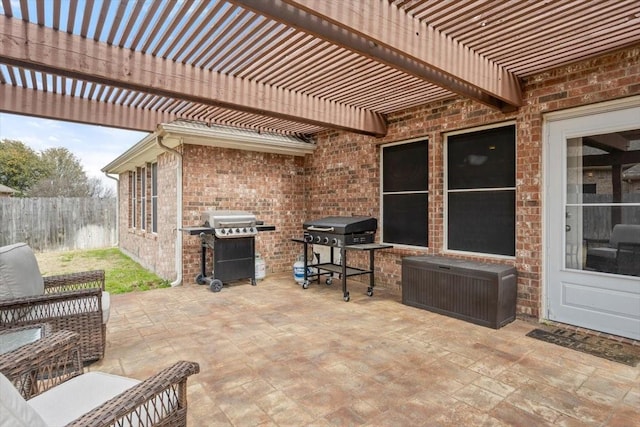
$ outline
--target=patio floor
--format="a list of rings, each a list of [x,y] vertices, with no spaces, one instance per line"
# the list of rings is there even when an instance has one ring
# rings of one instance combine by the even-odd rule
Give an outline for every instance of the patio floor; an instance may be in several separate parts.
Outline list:
[[[374,297],[366,297],[366,285],[350,281],[351,302],[343,302],[339,280],[330,286],[312,283],[307,291],[296,285],[291,275],[271,275],[254,287],[244,283],[226,285],[220,293],[211,293],[206,286],[195,285],[112,296],[111,318],[108,325],[106,357],[88,368],[142,379],[179,359],[199,362],[202,371],[188,380],[190,426],[413,426],[588,425],[625,426],[640,425],[640,367],[634,368],[529,338],[524,335],[537,325],[518,320],[497,331],[400,304],[400,298],[377,288]]]

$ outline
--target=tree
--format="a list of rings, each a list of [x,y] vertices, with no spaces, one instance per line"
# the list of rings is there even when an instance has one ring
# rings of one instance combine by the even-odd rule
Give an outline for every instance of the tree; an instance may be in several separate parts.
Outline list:
[[[38,154],[33,150],[20,141],[4,139],[0,141],[0,183],[19,191],[18,196],[24,195],[33,185],[47,174],[47,169],[42,163]]]
[[[103,198],[115,198],[115,193],[114,189],[106,186],[104,184],[99,178],[95,177],[91,177],[88,181],[89,191],[88,197]]]
[[[31,197],[86,197],[90,195],[90,190],[87,176],[82,167],[78,158],[66,148],[49,148],[41,153],[40,159],[46,171],[46,175],[33,185],[27,194]]]

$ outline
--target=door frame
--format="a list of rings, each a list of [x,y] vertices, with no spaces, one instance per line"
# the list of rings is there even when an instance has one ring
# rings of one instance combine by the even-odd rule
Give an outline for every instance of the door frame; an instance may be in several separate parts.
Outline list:
[[[550,157],[553,152],[550,145],[551,141],[550,128],[552,122],[567,120],[588,116],[640,107],[640,96],[633,96],[625,98],[614,100],[553,112],[543,113],[542,129],[543,190],[541,195],[544,208],[543,227],[543,262],[541,286],[540,319],[549,319],[550,302],[551,294],[551,263],[549,245],[553,243],[553,239],[550,235],[550,228],[552,211],[551,207],[556,203],[563,203],[565,199],[552,201],[550,195],[551,174],[555,172],[550,168]],[[598,128],[604,132],[620,130],[620,126],[615,124]],[[580,133],[575,131],[576,135],[570,134],[565,135],[565,139],[576,136]],[[566,174],[564,167],[560,175]],[[567,179],[565,175],[562,182]],[[567,151],[565,146],[563,152]]]

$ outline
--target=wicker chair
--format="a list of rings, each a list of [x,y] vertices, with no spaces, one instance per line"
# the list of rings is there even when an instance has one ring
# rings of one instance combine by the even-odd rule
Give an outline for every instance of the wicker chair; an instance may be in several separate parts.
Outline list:
[[[75,332],[80,336],[81,357],[83,362],[94,361],[103,358],[106,340],[106,326],[109,310],[109,295],[104,289],[104,271],[100,270],[47,277],[41,277],[35,256],[29,246],[24,243],[0,247],[0,329],[35,324],[48,323],[52,331],[67,330]]]
[[[196,362],[179,361],[143,381],[99,372],[84,373],[77,351],[72,350],[78,346],[78,335],[67,331],[61,331],[30,345],[28,351],[15,351],[3,361],[0,355],[0,367],[4,366],[0,379],[0,425],[28,425],[32,427],[63,426],[187,426],[187,396],[186,387],[188,376],[199,373],[199,366]],[[28,388],[20,388],[25,382],[30,384]]]

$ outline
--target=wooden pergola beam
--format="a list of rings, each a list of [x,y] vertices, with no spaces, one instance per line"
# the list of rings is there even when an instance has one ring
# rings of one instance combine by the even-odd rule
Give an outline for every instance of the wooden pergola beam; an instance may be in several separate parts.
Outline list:
[[[93,125],[100,125],[131,130],[152,132],[156,130],[158,124],[173,121],[176,117],[172,114],[124,106],[116,104],[94,101],[71,96],[12,86],[5,84],[0,84],[0,112],[40,117]]]
[[[196,67],[109,45],[22,21],[0,16],[0,63],[107,85],[225,108],[353,132],[377,136],[385,135],[387,131],[386,119],[382,114],[291,91],[209,71]]]
[[[465,97],[506,112],[515,110],[523,104],[521,86],[517,77],[475,52],[440,33],[385,1],[375,0],[364,2],[357,0],[229,0],[238,5],[335,44],[437,85]]]

